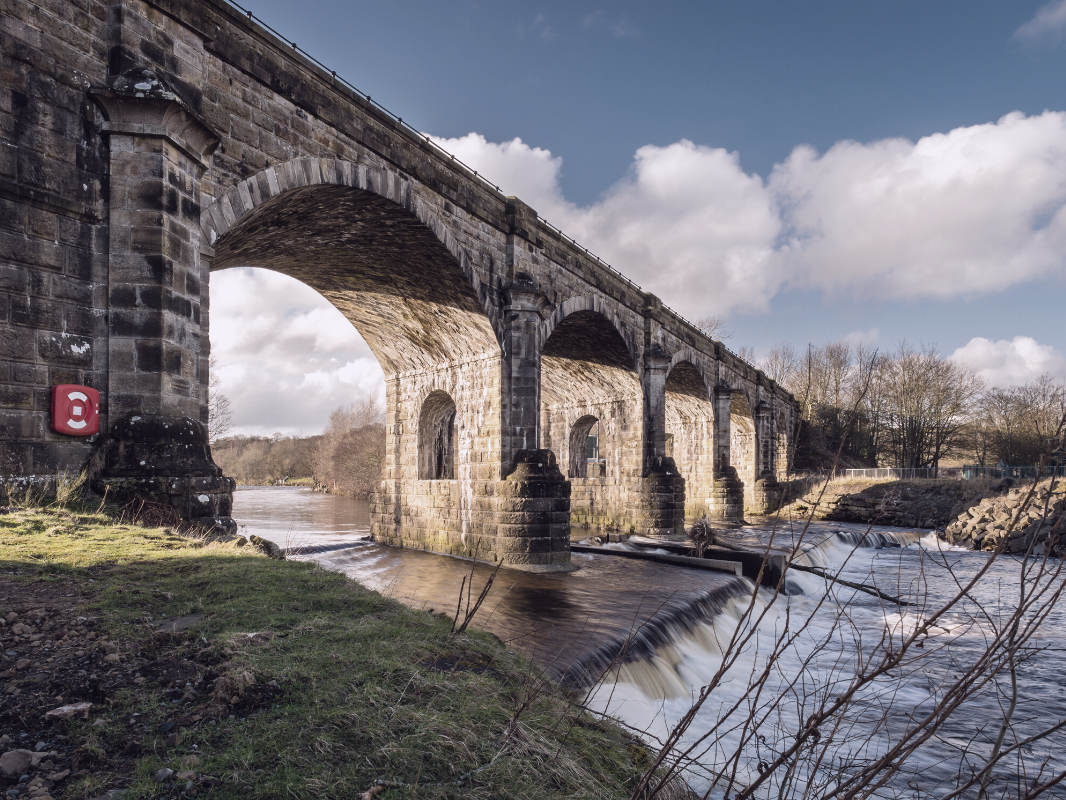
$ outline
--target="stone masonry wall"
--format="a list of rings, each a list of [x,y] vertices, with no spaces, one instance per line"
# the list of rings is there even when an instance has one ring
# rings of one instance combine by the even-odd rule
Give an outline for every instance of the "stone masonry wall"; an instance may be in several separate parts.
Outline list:
[[[107,259],[106,186],[106,146],[99,129],[102,117],[85,90],[106,77],[107,5],[95,2],[34,4],[9,1],[0,16],[0,268],[0,476],[48,475],[81,468],[95,440],[63,437],[49,430],[50,385],[73,382],[106,391],[107,372],[106,281]]]

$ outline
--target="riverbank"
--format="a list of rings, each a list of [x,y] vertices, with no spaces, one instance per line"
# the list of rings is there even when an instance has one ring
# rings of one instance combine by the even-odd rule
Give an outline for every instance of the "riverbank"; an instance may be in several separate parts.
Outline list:
[[[475,631],[453,636],[448,616],[413,610],[313,563],[272,560],[252,548],[199,541],[166,529],[116,523],[90,510],[7,509],[0,516],[0,753],[0,784],[38,798],[94,797],[115,789],[128,798],[203,794],[210,797],[357,797],[388,782],[381,800],[403,797],[627,797],[650,753],[639,741],[577,709],[553,681],[494,637]]]
[[[1010,487],[1000,481],[980,478],[966,481],[954,480],[917,480],[834,478],[827,482],[818,481],[804,495],[783,508],[780,515],[819,520],[930,529],[942,529],[964,511],[986,498],[1005,494]]]

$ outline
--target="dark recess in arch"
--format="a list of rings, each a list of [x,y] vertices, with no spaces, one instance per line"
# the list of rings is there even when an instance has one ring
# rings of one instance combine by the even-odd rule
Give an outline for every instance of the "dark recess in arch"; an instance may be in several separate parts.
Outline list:
[[[608,319],[596,311],[584,310],[571,314],[558,323],[543,346],[542,356],[547,356],[580,361],[634,371],[633,359],[622,337]]]
[[[444,391],[434,391],[425,399],[419,418],[418,441],[418,455],[419,479],[434,480],[451,480],[455,478],[456,406],[451,397]]]

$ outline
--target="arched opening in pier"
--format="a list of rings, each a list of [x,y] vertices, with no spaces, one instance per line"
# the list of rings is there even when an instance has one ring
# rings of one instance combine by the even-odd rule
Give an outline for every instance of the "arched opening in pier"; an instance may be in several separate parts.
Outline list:
[[[624,488],[627,482],[639,478],[641,465],[643,412],[642,390],[629,346],[612,321],[596,310],[576,310],[562,319],[552,329],[541,350],[540,445],[555,452],[560,464],[566,465],[571,483],[571,520],[574,525],[621,528],[626,516]],[[588,437],[594,420],[596,431],[596,468],[589,472]]]
[[[790,441],[790,428],[787,416],[782,412],[777,415],[775,434],[776,438],[776,456],[775,461],[776,475],[779,480],[786,480],[791,470],[791,457],[789,445]]]
[[[384,382],[384,467],[374,488],[376,513],[374,531],[382,540],[465,552],[462,535],[475,529],[473,506],[481,488],[500,477],[499,392],[500,348],[489,311],[479,295],[480,281],[442,225],[425,223],[406,207],[373,191],[321,183],[284,192],[258,204],[218,236],[209,264],[213,273],[236,267],[262,268],[291,277],[319,293],[357,329],[382,370]],[[466,482],[465,490],[456,484],[446,502],[455,514],[433,513],[403,527],[401,508],[441,508],[440,490],[431,488],[422,477]],[[434,492],[434,503],[418,505],[416,495]]]
[[[708,386],[697,368],[691,362],[679,361],[669,372],[666,383],[666,428],[668,440],[667,454],[673,457],[679,472],[686,481],[685,517],[690,520],[709,513],[714,476],[714,406]]]
[[[599,420],[595,416],[587,415],[582,417],[573,425],[569,445],[569,465],[568,476],[572,478],[605,477],[606,471],[606,458],[601,457],[599,425]]]
[[[746,394],[741,391],[733,391],[730,405],[730,460],[744,486],[744,503],[746,508],[754,505],[754,492],[755,482],[758,475],[758,458],[755,420]]]
[[[424,401],[419,419],[418,434],[418,458],[419,478],[425,480],[452,480],[455,476],[455,459],[454,444],[456,436],[456,420],[457,412],[455,403],[447,393],[442,391],[433,391]]]

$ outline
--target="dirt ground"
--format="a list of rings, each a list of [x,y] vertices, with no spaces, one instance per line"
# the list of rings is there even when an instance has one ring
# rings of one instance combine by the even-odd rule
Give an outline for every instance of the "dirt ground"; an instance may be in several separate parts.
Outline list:
[[[43,799],[74,796],[63,789],[81,778],[94,775],[93,785],[120,786],[133,774],[138,756],[148,747],[181,748],[184,730],[221,719],[244,718],[282,692],[276,681],[236,695],[232,676],[219,676],[217,652],[197,645],[194,634],[198,615],[143,623],[152,629],[151,637],[109,638],[101,633],[100,621],[85,610],[94,598],[92,582],[68,580],[28,583],[0,577],[0,692],[0,751],[17,751],[0,762],[0,776],[7,797]],[[180,758],[189,775],[182,793],[189,797],[218,781],[217,776],[197,774],[199,758],[193,749]],[[127,713],[134,695],[151,698],[151,713]],[[22,774],[4,775],[4,766]]]

